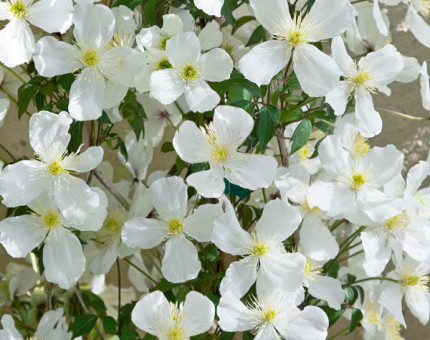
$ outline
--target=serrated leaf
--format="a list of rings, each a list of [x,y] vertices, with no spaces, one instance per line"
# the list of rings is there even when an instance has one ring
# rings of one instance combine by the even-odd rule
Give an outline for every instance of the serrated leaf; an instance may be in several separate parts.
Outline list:
[[[258,122],[257,133],[260,145],[259,146],[260,150],[263,151],[268,143],[272,138],[276,130],[277,125],[280,120],[280,111],[277,107],[269,105],[270,106],[265,106],[260,110]]]
[[[83,314],[85,315],[81,315],[77,316],[74,322],[71,327],[71,328],[73,332],[73,337],[76,337],[90,333],[96,324],[98,318],[96,315],[90,314]]]
[[[349,330],[350,333],[354,331],[357,327],[362,319],[363,319],[363,315],[360,309],[354,308],[351,315],[351,320]]]
[[[290,154],[292,155],[306,144],[309,138],[312,131],[312,124],[309,119],[304,119],[306,120],[301,121],[294,132],[292,138],[292,144]]]
[[[246,47],[248,47],[257,43],[264,40],[266,36],[266,34],[265,30],[262,25],[261,25],[257,27],[252,34],[246,45]]]

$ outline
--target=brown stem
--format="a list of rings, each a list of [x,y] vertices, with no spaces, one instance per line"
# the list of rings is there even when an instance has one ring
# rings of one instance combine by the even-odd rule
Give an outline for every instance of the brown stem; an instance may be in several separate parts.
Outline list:
[[[288,158],[288,152],[284,138],[283,139],[285,127],[279,127],[277,132],[276,135],[280,151],[281,161],[282,166],[287,167],[288,167],[289,163]]]
[[[95,169],[93,173],[94,175],[103,185],[110,193],[127,211],[130,209],[130,205],[129,201],[120,194],[103,176],[99,171]]]

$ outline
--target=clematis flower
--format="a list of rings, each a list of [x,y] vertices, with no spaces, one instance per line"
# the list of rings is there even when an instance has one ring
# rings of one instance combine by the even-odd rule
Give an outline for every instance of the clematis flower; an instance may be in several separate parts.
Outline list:
[[[186,297],[184,303],[178,304],[169,303],[161,291],[156,291],[144,296],[135,306],[131,315],[132,322],[139,328],[150,334],[157,336],[160,339],[188,339],[193,336],[201,334],[209,330],[214,322],[215,308],[213,304],[206,296],[194,291],[189,292]]]
[[[324,96],[338,83],[340,72],[333,59],[315,47],[312,43],[337,36],[345,31],[348,25],[354,19],[354,9],[348,0],[316,0],[308,14],[304,16],[300,13],[292,20],[288,7],[288,3],[283,0],[251,0],[250,3],[257,19],[274,38],[256,46],[239,61],[239,68],[246,78],[254,82],[258,85],[265,85],[270,83],[271,79],[287,65],[291,57],[293,58],[293,67],[304,92],[312,96]]]
[[[199,206],[193,213],[186,216],[187,204],[188,199],[186,186],[180,177],[171,177],[158,179],[149,187],[152,193],[151,200],[158,214],[158,218],[154,219],[139,217],[132,218],[125,223],[122,229],[122,241],[128,246],[133,248],[152,249],[167,239],[161,270],[167,280],[174,283],[187,281],[196,278],[201,268],[201,264],[198,258],[197,249],[188,238],[192,238],[200,242],[209,242],[212,230],[213,222],[222,212],[220,204],[207,204]]]
[[[220,82],[229,78],[233,68],[233,62],[231,58],[223,49],[217,48],[211,50],[201,56],[201,46],[199,40],[193,32],[178,33],[177,35],[166,41],[166,52],[170,66],[169,65],[152,73],[150,79],[150,95],[164,105],[171,104],[183,94],[191,111],[199,112],[203,112],[211,110],[219,103],[220,99],[219,95],[213,90],[209,86],[206,81]]]
[[[221,296],[217,311],[220,318],[219,322],[220,328],[227,332],[254,331],[256,340],[273,340],[277,339],[298,340],[305,340],[309,339],[322,340],[327,338],[328,320],[326,315],[320,308],[313,306],[307,306],[301,311],[296,305],[290,294],[286,293],[280,289],[275,290],[258,294],[258,298],[254,298],[250,303],[246,304],[240,301],[238,297],[230,293]]]
[[[428,1],[420,0],[406,0],[405,2],[409,5],[407,13],[405,18],[405,22],[410,26],[410,30],[417,40],[425,46],[430,48],[430,25],[426,23],[422,16],[428,17],[430,13],[430,4]]]
[[[77,43],[72,45],[57,40],[53,37],[44,37],[37,42],[34,58],[36,68],[39,74],[46,77],[50,77],[79,71],[80,72],[71,87],[70,92],[69,112],[74,119],[83,121],[96,119],[102,115],[102,108],[111,108],[119,104],[126,94],[129,87],[133,82],[134,77],[140,66],[141,55],[128,46],[116,46],[116,42],[113,40],[115,27],[115,18],[111,10],[105,5],[76,5],[73,22],[75,26],[73,33]]]
[[[41,0],[36,2],[29,0],[13,0],[9,1],[2,1],[0,4],[0,21],[7,20],[8,22],[4,28],[0,32],[0,44],[3,48],[0,49],[0,61],[9,67],[14,67],[21,64],[29,62],[33,54],[35,46],[34,36],[29,25],[29,23],[49,33],[58,32],[62,34],[66,32],[72,24],[73,12],[73,5],[71,0]]]
[[[301,219],[300,214],[292,207],[280,200],[275,200],[267,203],[259,220],[256,224],[255,229],[250,233],[242,229],[237,219],[231,204],[227,203],[227,211],[214,222],[214,227],[211,239],[216,246],[223,251],[230,254],[243,257],[238,261],[232,262],[228,268],[220,286],[220,291],[222,295],[230,292],[241,299],[257,280],[257,290],[264,289],[270,289],[278,287],[290,291],[294,291],[298,289],[304,277],[303,269],[307,260],[299,253],[287,253],[282,242],[294,232],[300,223]]]
[[[74,218],[82,224],[87,223],[91,224],[100,219],[100,224],[106,215],[106,207],[107,203],[103,193],[90,188],[83,180],[72,175],[76,173],[84,173],[93,169],[101,162],[104,150],[100,147],[90,147],[81,154],[67,153],[67,147],[71,137],[68,131],[73,119],[65,112],[58,114],[42,111],[33,115],[30,120],[29,133],[30,144],[35,152],[36,160],[25,160],[6,166],[1,173],[0,182],[0,193],[3,197],[3,204],[9,207],[22,206],[43,195],[52,196],[55,203],[66,218]]]
[[[47,197],[41,197],[27,204],[34,213],[33,214],[7,218],[0,222],[0,241],[10,255],[14,257],[24,257],[31,251],[43,243],[43,263],[45,268],[44,272],[47,280],[58,284],[61,288],[66,289],[70,288],[81,277],[85,270],[85,259],[79,239],[74,235],[70,229],[76,229],[82,231],[95,231],[99,229],[105,216],[101,215],[95,216],[93,223],[86,223],[82,224],[78,220],[64,216],[59,210],[51,199]]]
[[[221,10],[224,3],[224,0],[195,0],[194,3],[196,7],[200,9],[207,14],[219,17],[221,17]]]
[[[220,197],[225,189],[224,177],[234,184],[253,190],[263,187],[268,188],[271,184],[277,168],[277,162],[272,156],[242,154],[236,151],[253,129],[253,118],[242,109],[228,106],[218,106],[215,110],[213,123],[201,129],[197,128],[195,124],[189,121],[184,122],[176,133],[173,139],[173,146],[180,157],[185,161],[190,163],[209,162],[210,170],[194,173],[187,177],[187,183],[195,187],[200,194],[205,197]]]
[[[359,130],[362,136],[367,138],[372,137],[380,133],[382,129],[382,121],[378,112],[375,111],[371,94],[378,90],[390,96],[391,91],[386,85],[394,81],[403,69],[404,65],[403,58],[393,45],[387,45],[378,51],[369,53],[365,57],[361,58],[358,64],[353,61],[347,53],[342,38],[338,37],[333,39],[332,44],[332,53],[345,79],[327,94],[326,101],[331,105],[334,110],[336,115],[342,115],[345,111],[349,97],[354,96],[355,102],[355,112],[356,116],[359,121]],[[385,67],[388,63],[391,67]]]

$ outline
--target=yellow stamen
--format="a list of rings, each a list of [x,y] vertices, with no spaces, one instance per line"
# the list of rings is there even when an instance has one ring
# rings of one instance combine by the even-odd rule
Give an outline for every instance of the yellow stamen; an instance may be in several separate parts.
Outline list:
[[[44,222],[45,226],[51,229],[58,227],[62,222],[61,218],[58,213],[55,213],[49,210],[49,211],[42,216],[42,221]]]
[[[369,144],[367,143],[367,139],[360,134],[358,132],[354,138],[352,152],[353,156],[358,156],[362,157],[364,156],[369,152],[370,148]]]
[[[366,184],[367,180],[366,175],[364,174],[354,173],[352,176],[351,186],[353,190],[358,190]]]
[[[110,210],[104,223],[104,227],[110,231],[114,233],[120,232],[126,220],[126,217],[123,211],[119,209],[114,209],[116,210]]]
[[[169,331],[168,335],[170,340],[181,340],[185,339],[184,329],[180,326],[176,324],[170,328]]]
[[[272,310],[267,311],[263,312],[263,318],[266,323],[269,323],[273,321],[273,320],[276,316],[277,315],[276,311]]]
[[[9,10],[15,18],[21,19],[26,16],[27,12],[27,9],[25,5],[19,0],[18,0],[10,6]]]
[[[401,229],[407,227],[410,221],[409,217],[406,212],[407,211],[403,211],[402,213],[395,216],[385,221],[385,227],[390,231],[394,230],[395,229]]]
[[[181,74],[182,79],[188,82],[192,82],[198,79],[200,74],[199,75],[199,71],[195,68],[193,64],[187,64],[182,67]]]
[[[57,176],[65,172],[65,170],[61,160],[57,159],[56,159],[48,165],[48,169],[49,173],[53,176]]]
[[[170,69],[173,68],[173,67],[169,61],[167,57],[165,57],[159,61],[156,67],[156,70]]]
[[[270,249],[270,247],[263,243],[259,242],[258,242],[254,244],[251,253],[251,255],[255,257],[261,257],[268,253]]]
[[[322,266],[319,265],[309,259],[308,258],[304,269],[305,275],[306,277],[311,278],[316,275],[318,275],[322,273]]]
[[[166,45],[167,41],[171,38],[169,37],[162,37],[159,42],[158,45],[159,49],[164,50],[166,50]]]
[[[93,67],[97,65],[100,61],[100,59],[98,56],[97,50],[91,48],[87,48],[83,50],[81,54],[81,60],[86,66]]]
[[[178,218],[173,218],[171,219],[170,220],[168,226],[169,233],[173,234],[177,234],[181,233],[183,228],[184,228],[184,223]]]

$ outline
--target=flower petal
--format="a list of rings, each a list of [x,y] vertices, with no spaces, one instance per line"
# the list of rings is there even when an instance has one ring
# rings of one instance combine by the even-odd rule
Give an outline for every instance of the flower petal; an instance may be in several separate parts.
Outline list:
[[[346,50],[345,45],[341,37],[336,37],[332,39],[331,49],[332,51],[333,58],[336,62],[339,68],[343,73],[345,76],[347,73],[354,64],[354,62],[350,56],[348,54]]]
[[[26,18],[31,24],[40,28],[49,33],[60,32],[58,33],[64,34],[69,29],[72,24],[73,14],[73,5],[71,0],[42,0],[34,3],[30,8],[26,17]]]
[[[27,22],[24,20],[12,19],[0,32],[0,46],[4,46],[0,50],[0,62],[4,63],[8,67],[12,68],[21,64],[29,62],[34,51],[35,43],[33,34]]]
[[[327,93],[326,98],[326,102],[330,104],[334,111],[334,114],[338,116],[345,113],[349,95],[350,93],[350,86],[348,82],[344,81],[340,81],[338,85],[334,87],[331,91]]]
[[[204,197],[211,198],[219,198],[224,192],[225,188],[225,184],[222,175],[216,170],[211,169],[211,170],[202,171],[196,172],[188,176],[186,180],[189,185],[194,187],[200,195]]]
[[[231,58],[226,51],[220,48],[215,48],[200,56],[197,68],[201,70],[201,74],[202,78],[208,81],[218,82],[229,79],[231,73],[233,69],[233,62]]]
[[[221,17],[221,9],[223,5],[224,1],[225,0],[195,0],[194,3],[196,7],[200,9],[206,13],[210,15],[215,15],[213,16]]]
[[[182,178],[175,176],[174,177],[162,178],[159,179],[152,184],[150,188],[152,194],[151,199],[153,205],[162,219],[179,218],[181,219],[185,217],[188,199],[187,188]]]
[[[195,210],[193,214],[185,219],[185,223],[184,232],[190,236],[194,239],[199,242],[210,242],[213,229],[214,222],[223,212],[220,204],[205,204],[200,206]]]
[[[183,80],[179,76],[175,70],[171,69],[164,69],[152,73],[150,79],[150,95],[161,103],[165,105],[173,103],[176,100],[183,94],[185,90]]]
[[[150,219],[139,217],[135,217],[125,223],[122,229],[121,234],[122,241],[128,246],[132,248],[136,248],[149,249],[153,248],[160,244],[163,240],[168,234],[167,228],[164,223],[158,220],[154,219]]]
[[[190,121],[185,121],[179,128],[175,134],[173,141],[173,145],[180,158],[187,162],[192,163],[196,163],[205,162],[210,159],[210,148],[203,133],[196,125],[196,124]]]
[[[364,137],[369,138],[373,137],[379,134],[382,130],[382,120],[379,113],[375,111],[372,97],[370,93],[366,90],[359,93],[356,92],[355,96],[356,102],[356,116],[359,121],[359,130],[360,134]]]
[[[214,321],[215,313],[215,308],[212,302],[206,296],[194,291],[192,291],[187,294],[183,307],[182,318],[183,316],[183,326],[185,333],[189,336],[194,336],[205,332],[209,330],[212,326]]]
[[[196,63],[200,55],[201,48],[200,47],[200,43],[197,37],[194,32],[184,32],[176,35],[170,39],[166,43],[166,52],[169,60],[172,65],[177,69],[181,69],[183,65],[191,64]]]
[[[205,112],[214,109],[220,101],[220,96],[202,79],[198,79],[193,82],[189,83],[185,86],[185,98],[190,110],[196,112]]]
[[[288,6],[288,3],[282,0],[267,0],[263,2],[258,0],[250,0],[250,4],[254,11],[255,18],[263,25],[263,27],[267,30],[273,35],[284,35],[289,29],[291,25],[292,21]]]
[[[345,296],[345,292],[342,288],[340,281],[335,279],[331,277],[323,276],[318,275],[309,281],[308,286],[309,293],[316,298],[324,300],[328,302],[329,307],[337,310],[341,310],[341,304],[344,300]]]
[[[217,308],[217,313],[219,317],[219,324],[222,330],[229,332],[235,332],[246,331],[250,330],[254,328],[258,325],[254,320],[254,315],[243,303],[240,299],[231,292],[227,292],[221,296],[220,301]]]
[[[248,257],[239,261],[232,262],[227,269],[224,277],[221,282],[220,289],[221,296],[229,292],[235,296],[239,298],[243,297],[248,291],[257,279],[257,264],[258,260],[252,257]]]
[[[409,9],[406,16],[405,21],[410,27],[412,33],[418,41],[422,43],[425,47],[430,47],[430,27],[420,15],[416,11],[413,6],[409,6]]]

